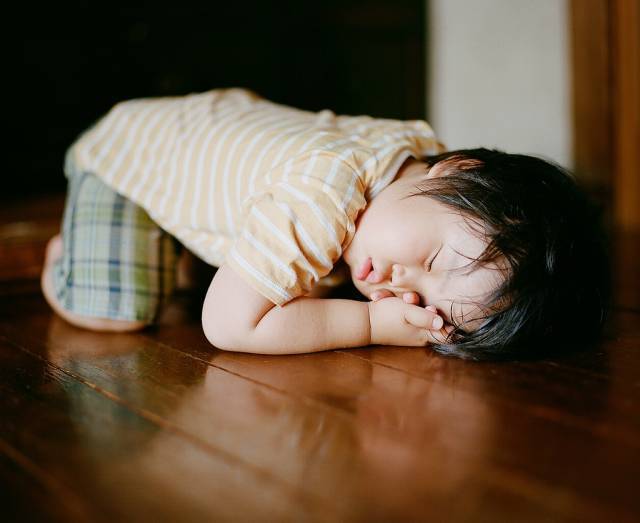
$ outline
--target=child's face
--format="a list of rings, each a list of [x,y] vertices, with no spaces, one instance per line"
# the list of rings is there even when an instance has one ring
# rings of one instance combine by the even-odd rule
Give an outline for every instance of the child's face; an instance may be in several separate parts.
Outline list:
[[[354,238],[343,254],[344,261],[349,265],[354,286],[369,299],[375,291],[385,290],[401,298],[408,292],[418,293],[422,306],[434,305],[448,324],[467,322],[484,314],[475,305],[463,302],[472,300],[484,303],[486,295],[499,285],[502,273],[491,266],[474,268],[471,273],[467,267],[472,261],[464,256],[477,258],[483,251],[487,243],[475,235],[460,214],[428,197],[416,196],[404,198],[415,191],[417,183],[426,178],[441,175],[436,164],[426,176],[427,166],[423,163],[414,161],[402,169],[396,180],[377,195],[358,218]],[[463,330],[473,330],[478,324],[467,323]]]

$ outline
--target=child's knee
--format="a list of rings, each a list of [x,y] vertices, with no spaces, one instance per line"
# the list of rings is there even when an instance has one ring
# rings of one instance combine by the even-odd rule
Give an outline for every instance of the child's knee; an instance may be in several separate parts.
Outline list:
[[[65,307],[58,298],[54,281],[54,274],[55,264],[63,255],[63,245],[61,235],[55,235],[47,244],[44,263],[40,281],[41,289],[46,301],[55,313],[73,325],[78,327],[96,331],[115,332],[129,332],[141,330],[150,325],[151,321],[106,318],[85,315],[72,311]]]
[[[105,185],[99,178],[88,172],[78,172],[71,175],[60,235],[51,239],[47,247],[45,270],[48,274],[43,280],[43,290],[48,301],[58,314],[73,324],[94,330],[123,332],[141,329],[155,322],[162,308],[171,295],[175,284],[175,269],[178,247],[177,242],[154,222],[143,209]]]
[[[69,323],[77,327],[96,331],[115,332],[129,332],[141,330],[150,325],[151,322],[132,320],[117,320],[108,318],[104,318],[85,316],[66,309],[57,298],[53,286],[51,271],[51,266],[45,266],[41,279],[41,288],[47,302],[56,314],[64,319]]]

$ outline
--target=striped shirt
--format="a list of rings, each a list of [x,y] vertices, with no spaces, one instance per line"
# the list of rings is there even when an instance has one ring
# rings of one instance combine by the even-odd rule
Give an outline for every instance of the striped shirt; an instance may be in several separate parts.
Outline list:
[[[376,195],[392,181],[405,159],[443,151],[428,123],[421,120],[404,121],[363,116],[337,116],[332,111],[309,112],[273,103],[246,89],[230,88],[180,96],[133,99],[118,103],[70,146],[65,159],[65,173],[75,168],[92,172],[115,190],[144,208],[153,220],[206,262],[217,267],[226,262],[254,288],[278,306],[309,292],[321,278],[329,274],[354,235],[357,216]]]

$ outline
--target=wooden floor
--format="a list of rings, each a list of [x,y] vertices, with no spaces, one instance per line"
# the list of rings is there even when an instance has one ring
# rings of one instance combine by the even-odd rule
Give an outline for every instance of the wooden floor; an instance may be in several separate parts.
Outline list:
[[[620,235],[616,242],[616,304],[603,343],[584,352],[536,362],[478,364],[440,357],[425,349],[375,348],[279,357],[226,353],[210,347],[199,330],[200,293],[180,293],[155,330],[137,334],[95,334],[74,328],[52,315],[39,292],[37,280],[45,239],[57,231],[61,199],[3,208],[0,212],[0,492],[0,521],[353,521],[622,522],[640,519],[640,236]]]

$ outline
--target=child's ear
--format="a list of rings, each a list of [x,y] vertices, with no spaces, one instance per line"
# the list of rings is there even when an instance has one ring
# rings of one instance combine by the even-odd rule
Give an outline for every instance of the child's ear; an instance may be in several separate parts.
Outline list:
[[[431,166],[428,170],[426,176],[427,179],[431,179],[440,177],[444,176],[447,172],[447,167],[445,162],[438,162]]]
[[[482,166],[482,162],[472,158],[451,157],[445,160],[439,161],[435,165],[431,166],[427,172],[426,178],[428,179],[441,177],[453,172],[473,169]]]

